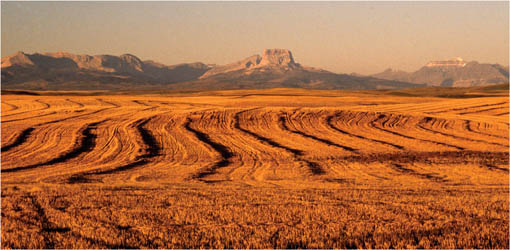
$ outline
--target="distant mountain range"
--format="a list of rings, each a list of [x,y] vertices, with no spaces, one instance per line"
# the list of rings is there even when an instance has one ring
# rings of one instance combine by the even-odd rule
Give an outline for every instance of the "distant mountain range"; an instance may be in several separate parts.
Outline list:
[[[488,85],[505,83],[509,83],[509,68],[498,64],[482,64],[475,61],[467,62],[460,58],[454,58],[456,59],[441,61],[433,61],[416,71],[408,73],[403,71],[388,69],[386,71],[372,75],[373,77],[390,80],[394,80],[421,84],[425,84],[429,86],[458,87],[484,86]]]
[[[135,88],[149,88],[157,85],[196,80],[212,67],[201,63],[193,63],[168,66],[151,61],[142,61],[134,55],[126,54],[120,56],[102,55],[93,56],[85,55],[77,55],[64,52],[27,54],[19,52],[14,55],[2,58],[1,65],[2,88],[67,90],[68,89],[112,89]]]
[[[388,71],[371,76],[339,74],[316,68],[304,66],[295,62],[292,54],[289,50],[281,49],[267,49],[260,55],[251,56],[237,62],[225,65],[209,65],[202,63],[187,63],[168,66],[152,61],[143,61],[134,55],[126,54],[120,56],[102,55],[93,56],[85,55],[77,55],[65,52],[28,54],[21,52],[2,58],[1,67],[2,89],[61,90],[109,89],[113,90],[132,89],[236,89],[285,88],[342,89],[387,89],[420,87],[428,85],[447,86],[444,80],[437,80],[435,75],[428,77],[435,82],[424,81],[420,78],[410,77],[412,73]],[[504,77],[498,76],[491,70],[483,68],[480,74],[490,73],[484,82],[478,82],[474,85],[497,83],[504,81]],[[443,66],[425,66],[434,73]],[[505,68],[499,72],[503,75]],[[461,67],[468,67],[469,63]],[[444,66],[449,68],[458,66]],[[441,81],[440,85],[435,83]],[[459,84],[450,84],[454,86]]]
[[[355,76],[344,74],[337,74],[321,69],[304,66],[295,62],[292,54],[289,50],[283,49],[267,49],[260,55],[255,55],[227,65],[213,67],[202,75],[198,80],[191,82],[175,84],[175,87],[182,88],[190,87],[195,88],[204,89],[212,87],[222,89],[235,89],[239,88],[246,89],[277,88],[302,88],[325,89],[381,89],[410,88],[424,86],[410,83],[391,80],[378,79],[370,76]]]

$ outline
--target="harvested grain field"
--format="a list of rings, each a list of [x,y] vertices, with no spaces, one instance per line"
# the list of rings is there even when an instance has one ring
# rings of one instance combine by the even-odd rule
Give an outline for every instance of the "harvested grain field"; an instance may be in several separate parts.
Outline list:
[[[472,98],[405,97],[369,92],[316,91],[276,89],[163,94],[127,95],[60,95],[56,96],[2,95],[1,114],[2,248],[371,248],[509,248],[509,96],[491,96]]]

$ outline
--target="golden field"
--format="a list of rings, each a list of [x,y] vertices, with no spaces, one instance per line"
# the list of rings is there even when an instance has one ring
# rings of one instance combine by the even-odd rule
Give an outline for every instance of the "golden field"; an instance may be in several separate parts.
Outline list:
[[[324,91],[274,89],[130,95],[83,95],[61,93],[57,95],[2,95],[1,128],[2,136],[1,173],[2,195],[1,248],[509,248],[509,95],[481,94],[472,98],[409,97],[407,93]]]

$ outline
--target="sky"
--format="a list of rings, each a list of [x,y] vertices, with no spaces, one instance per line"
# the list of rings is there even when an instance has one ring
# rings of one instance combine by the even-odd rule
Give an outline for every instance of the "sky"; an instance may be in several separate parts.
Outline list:
[[[493,2],[142,2],[9,2],[1,1],[1,49],[2,57],[21,51],[27,53],[65,51],[70,53],[96,55],[103,54],[118,55],[129,53],[137,56],[143,60],[152,60],[169,65],[190,62],[199,62],[215,64],[227,64],[261,52],[267,48],[283,48],[291,50],[297,63],[308,66],[317,67],[339,73],[374,74],[389,68],[411,71],[415,71],[430,61],[461,57],[465,60],[509,65],[509,1]]]

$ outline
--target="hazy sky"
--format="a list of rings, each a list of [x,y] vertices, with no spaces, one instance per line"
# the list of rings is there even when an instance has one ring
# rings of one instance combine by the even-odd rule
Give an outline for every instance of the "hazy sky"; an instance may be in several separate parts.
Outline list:
[[[200,61],[206,63],[226,64],[261,52],[266,48],[286,48],[292,51],[297,62],[341,73],[377,73],[389,67],[413,72],[431,60],[447,59],[459,56],[465,59],[509,65],[509,5],[508,1],[498,2],[9,2],[1,1],[1,35],[2,57],[20,51],[29,53],[40,52],[66,51],[78,54],[107,54],[118,55],[130,52],[144,60],[150,59],[167,64]]]

